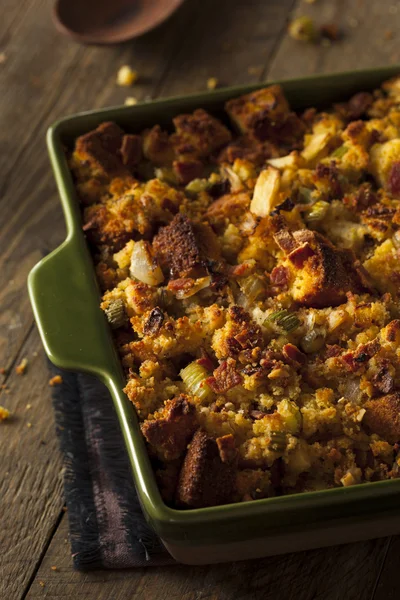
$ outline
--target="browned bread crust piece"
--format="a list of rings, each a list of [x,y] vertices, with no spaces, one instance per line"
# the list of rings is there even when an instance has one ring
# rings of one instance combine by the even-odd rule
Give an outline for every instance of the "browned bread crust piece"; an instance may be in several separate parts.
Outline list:
[[[364,417],[364,424],[373,432],[393,443],[400,441],[400,392],[396,392],[383,396],[379,398],[368,400],[364,406],[366,413]]]
[[[210,227],[206,225],[193,223],[188,217],[178,213],[169,225],[160,229],[153,241],[153,248],[160,263],[165,269],[169,269],[172,279],[188,277],[201,277],[207,273],[207,259],[217,259],[219,254],[219,246],[214,234]]]
[[[196,413],[194,406],[187,401],[187,397],[182,393],[180,396],[166,402],[162,412],[155,414],[153,420],[146,420],[141,426],[142,432],[147,441],[161,459],[172,460],[181,457],[197,426]]]
[[[233,438],[232,434],[215,440],[207,435],[204,431],[198,430],[194,436],[186,454],[181,471],[177,488],[176,501],[178,506],[189,508],[195,508],[218,505],[229,502],[233,494],[236,474],[236,453],[232,446]]]

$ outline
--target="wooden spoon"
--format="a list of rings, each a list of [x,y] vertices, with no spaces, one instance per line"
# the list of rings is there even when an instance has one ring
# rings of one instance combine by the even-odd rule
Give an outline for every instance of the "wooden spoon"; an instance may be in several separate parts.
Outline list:
[[[168,18],[184,0],[57,0],[54,7],[53,17],[56,27],[60,32],[70,36],[79,42],[89,44],[112,44],[124,41],[140,35],[155,27]]]

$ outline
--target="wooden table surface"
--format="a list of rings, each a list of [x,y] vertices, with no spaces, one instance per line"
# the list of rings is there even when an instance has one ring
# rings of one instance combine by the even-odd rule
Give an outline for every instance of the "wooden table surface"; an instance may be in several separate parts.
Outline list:
[[[47,368],[26,291],[26,280],[29,270],[47,252],[61,242],[66,231],[45,148],[45,130],[57,118],[77,111],[124,103],[125,96],[147,99],[205,89],[208,77],[217,77],[221,85],[253,82],[325,72],[400,63],[400,3],[396,0],[318,0],[312,4],[303,0],[187,0],[168,22],[136,41],[109,48],[82,47],[57,34],[51,22],[51,3],[45,0],[0,0],[0,140],[0,366],[6,369],[0,392],[0,403],[11,410],[14,418],[0,425],[0,600],[39,599],[126,600],[134,599],[165,600],[324,599],[384,600],[400,596],[400,585],[397,566],[400,559],[400,536],[278,557],[217,566],[145,568],[128,571],[102,571],[85,574],[74,571],[70,554],[67,519],[63,511],[62,470],[55,435]],[[317,46],[299,43],[289,38],[285,29],[290,14],[312,14],[319,23],[336,23],[344,33],[342,39],[329,45]],[[115,86],[116,71],[122,64],[129,64],[139,72],[140,80],[131,90]],[[26,375],[17,375],[14,368],[24,356],[30,360]]]

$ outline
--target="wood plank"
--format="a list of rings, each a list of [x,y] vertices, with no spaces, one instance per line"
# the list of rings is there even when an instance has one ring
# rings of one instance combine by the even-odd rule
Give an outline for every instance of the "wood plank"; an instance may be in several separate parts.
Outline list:
[[[27,340],[17,358],[17,364],[24,356],[30,360],[25,375],[19,375],[13,370],[7,380],[7,388],[0,391],[0,403],[11,411],[12,417],[0,426],[1,461],[0,494],[2,510],[0,516],[0,598],[19,598],[36,565],[44,546],[49,539],[63,506],[62,489],[61,462],[54,433],[54,421],[48,384],[49,376],[37,330],[32,328]]]
[[[400,536],[395,536],[392,539],[385,558],[373,595],[371,595],[371,600],[396,600],[399,596],[399,570]]]
[[[294,4],[293,0],[235,0],[219,0],[217,10],[215,0],[203,0],[199,5],[194,16],[195,22],[188,35],[182,40],[173,64],[159,91],[163,96],[206,90],[207,78],[216,77],[221,85],[227,86],[242,83],[251,83],[259,81],[265,68],[268,64],[281,37],[285,31],[288,14]]]
[[[179,33],[192,10],[190,1],[170,19],[168,27],[163,26],[148,36],[147,45],[142,40],[110,49],[79,46],[58,35],[51,22],[48,2],[41,0],[13,3],[8,1],[0,29],[1,51],[6,53],[7,60],[0,68],[2,91],[0,102],[1,217],[0,224],[0,367],[8,369],[24,355],[32,362],[25,376],[19,377],[12,371],[9,378],[1,376],[0,383],[10,382],[11,394],[1,393],[0,400],[16,417],[1,425],[0,434],[2,453],[0,487],[1,505],[8,508],[0,512],[0,598],[12,600],[22,597],[57,522],[63,502],[62,495],[61,461],[57,449],[48,383],[48,375],[39,338],[32,326],[33,319],[26,291],[26,277],[32,266],[64,238],[64,224],[44,146],[45,132],[48,125],[62,115],[110,104],[121,104],[128,94],[142,98],[151,93],[167,67]],[[126,63],[131,64],[140,72],[141,81],[134,89],[118,88],[114,82],[119,66]],[[32,408],[25,412],[26,404],[32,404]]]
[[[89,573],[79,573],[72,568],[69,552],[67,519],[64,518],[52,541],[26,598],[30,600],[44,599],[53,600],[63,600],[69,598],[85,600],[196,600],[203,598],[209,600],[286,600],[310,600],[318,598],[326,600],[370,600],[375,578],[375,562],[383,559],[389,542],[385,539],[264,559],[209,566],[188,566],[148,567],[127,571],[101,571]],[[58,570],[52,571],[51,566],[56,566]]]
[[[268,72],[268,79],[300,77],[315,73],[334,72],[400,63],[399,37],[400,15],[400,5],[392,0],[337,0],[333,2],[318,1],[313,4],[298,0],[291,16],[293,18],[305,15],[311,16],[317,25],[332,23],[336,24],[342,33],[342,38],[327,45],[305,43],[294,40],[287,34],[284,38]]]

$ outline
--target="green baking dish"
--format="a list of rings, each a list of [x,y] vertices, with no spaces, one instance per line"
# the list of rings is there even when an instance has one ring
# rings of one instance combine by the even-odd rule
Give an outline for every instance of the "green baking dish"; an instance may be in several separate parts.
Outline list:
[[[158,123],[166,128],[174,115],[201,107],[220,117],[226,99],[260,88],[263,84],[223,89],[213,92],[161,100],[132,107],[120,107],[88,112],[64,118],[53,125],[48,132],[47,142],[52,165],[59,190],[68,232],[66,240],[30,272],[28,285],[35,316],[46,352],[53,363],[63,368],[87,372],[99,377],[110,390],[120,422],[141,503],[146,517],[172,555],[181,562],[195,564],[250,558],[382,536],[400,532],[400,480],[371,483],[350,487],[185,511],[168,508],[162,500],[158,490],[133,407],[123,393],[124,378],[105,317],[99,307],[99,292],[90,255],[81,226],[80,209],[64,151],[80,135],[94,128],[103,121],[112,120],[133,132]],[[313,77],[280,82],[293,108],[320,107],[342,100],[358,91],[372,89],[400,71],[399,65],[371,70]]]

